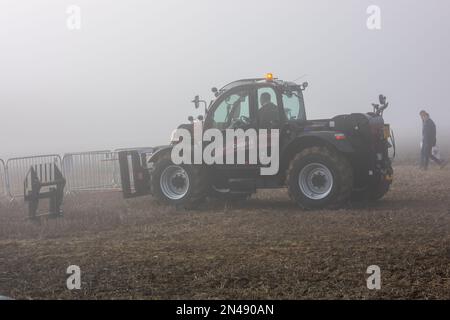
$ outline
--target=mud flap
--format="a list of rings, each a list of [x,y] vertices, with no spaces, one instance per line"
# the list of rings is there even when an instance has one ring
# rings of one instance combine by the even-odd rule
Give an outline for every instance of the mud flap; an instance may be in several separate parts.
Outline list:
[[[124,198],[133,198],[147,195],[151,193],[150,182],[150,173],[147,164],[147,153],[143,153],[136,150],[129,150],[125,151],[120,151],[118,154],[122,191]]]

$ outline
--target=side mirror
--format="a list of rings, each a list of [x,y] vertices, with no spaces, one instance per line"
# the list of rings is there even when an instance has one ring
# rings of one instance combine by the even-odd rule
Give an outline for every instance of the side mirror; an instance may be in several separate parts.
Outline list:
[[[385,105],[386,103],[386,96],[385,96],[381,94],[379,96],[379,101],[381,105]]]
[[[193,102],[196,109],[200,108],[199,107],[200,99],[199,100],[199,95],[196,95],[192,101]]]
[[[308,86],[309,85],[308,82],[303,82],[302,86],[303,88],[304,91]]]
[[[188,119],[189,122],[193,122],[194,119],[193,116],[189,116]]]
[[[203,121],[204,119],[203,115],[200,115],[196,118],[200,121]]]

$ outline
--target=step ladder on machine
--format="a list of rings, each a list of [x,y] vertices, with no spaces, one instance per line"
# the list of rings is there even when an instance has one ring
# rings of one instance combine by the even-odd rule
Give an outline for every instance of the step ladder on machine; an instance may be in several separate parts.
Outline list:
[[[36,219],[42,216],[57,217],[62,216],[61,206],[63,201],[64,189],[66,181],[56,163],[42,163],[31,166],[26,176],[24,183],[24,198],[25,202],[28,202],[29,216],[30,219]],[[39,203],[39,199],[49,199],[49,209],[48,213],[38,213]]]

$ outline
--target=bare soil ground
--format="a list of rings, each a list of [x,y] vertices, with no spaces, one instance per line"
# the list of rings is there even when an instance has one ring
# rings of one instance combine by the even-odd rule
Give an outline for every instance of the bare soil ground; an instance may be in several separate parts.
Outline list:
[[[0,204],[0,294],[21,299],[79,299],[176,299],[180,298],[195,299],[212,298],[235,299],[291,299],[330,298],[385,299],[389,298],[424,299],[450,299],[450,169],[441,170],[434,168],[427,172],[418,171],[415,167],[402,165],[395,168],[395,181],[391,192],[377,204],[351,207],[339,210],[301,211],[287,198],[285,190],[271,190],[260,192],[247,202],[232,205],[221,202],[209,202],[196,211],[180,211],[157,204],[150,198],[123,200],[120,193],[86,193],[67,196],[64,205],[65,217],[54,220],[44,220],[37,224],[25,220],[25,207],[21,200]],[[73,264],[81,266],[82,290],[69,291],[66,287],[66,268]],[[381,268],[382,290],[368,290],[366,286],[366,270],[369,265],[377,265]]]

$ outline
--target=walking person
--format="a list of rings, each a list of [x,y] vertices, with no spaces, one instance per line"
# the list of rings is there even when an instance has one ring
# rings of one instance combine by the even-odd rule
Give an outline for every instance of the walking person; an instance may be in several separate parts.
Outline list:
[[[429,160],[431,159],[437,163],[442,169],[448,162],[440,159],[439,159],[432,154],[432,150],[436,145],[436,126],[433,120],[431,119],[429,114],[424,110],[420,111],[420,116],[423,122],[422,137],[421,160],[420,167],[424,170],[428,169]]]

